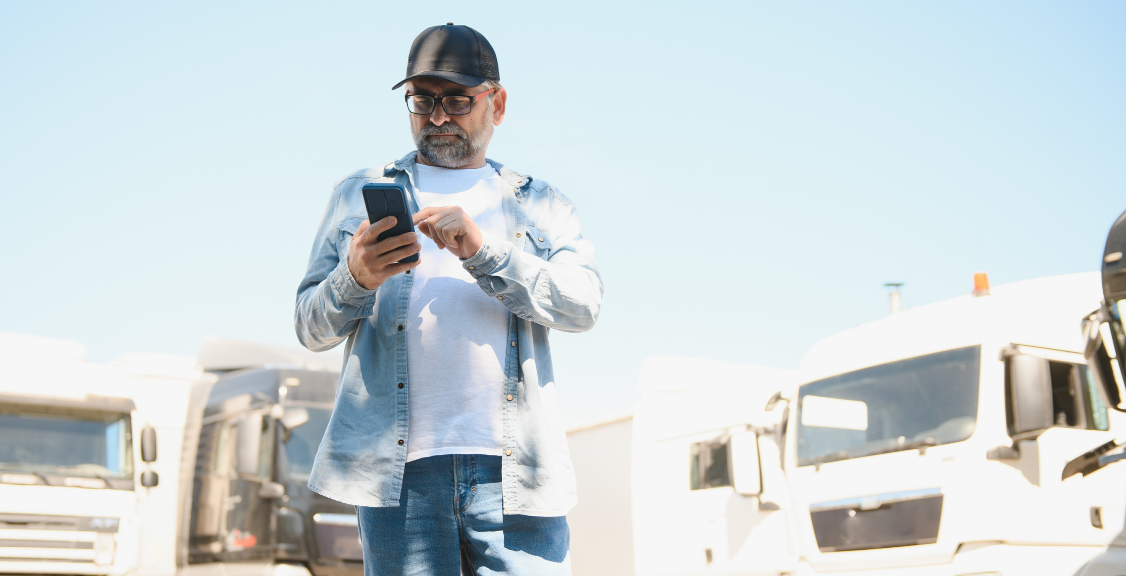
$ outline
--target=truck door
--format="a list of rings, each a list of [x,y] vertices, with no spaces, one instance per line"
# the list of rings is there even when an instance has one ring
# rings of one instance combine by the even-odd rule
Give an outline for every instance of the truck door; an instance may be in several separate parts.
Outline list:
[[[1020,353],[1007,357],[1006,384],[1009,431],[1020,450],[1013,466],[1019,466],[1029,482],[1022,494],[1027,502],[1037,502],[1036,510],[1026,508],[1027,520],[1020,523],[1030,529],[1027,540],[1061,544],[1098,545],[1105,540],[1104,526],[1112,519],[1121,526],[1123,502],[1119,486],[1123,477],[1121,472],[1064,478],[1064,471],[1071,458],[1115,438],[1107,408],[1098,392],[1081,355],[1054,350],[1021,345],[1016,347]],[[1045,515],[1042,510],[1051,510],[1052,516]]]
[[[275,424],[263,410],[234,413],[205,424],[201,431],[192,507],[191,541],[189,563],[248,561],[272,557],[273,537],[270,527],[272,501],[261,497],[258,490],[270,480],[273,458],[273,433]]]
[[[229,477],[225,509],[224,534],[221,535],[224,549],[223,560],[231,562],[267,559],[273,557],[273,536],[270,526],[271,513],[273,501],[260,495],[263,486],[271,482],[273,463],[274,420],[260,410],[242,414],[233,420],[230,427],[235,437],[235,448],[231,453],[233,460]]]
[[[229,497],[229,478],[232,469],[233,455],[233,444],[236,434],[233,421],[225,419],[206,423],[202,426],[200,435],[191,505],[191,536],[189,552],[189,563],[214,562],[223,551],[223,536],[226,532],[225,526],[227,506]]]

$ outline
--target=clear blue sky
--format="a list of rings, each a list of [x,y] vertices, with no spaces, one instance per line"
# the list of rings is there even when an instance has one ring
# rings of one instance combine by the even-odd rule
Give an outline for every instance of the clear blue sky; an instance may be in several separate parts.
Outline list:
[[[426,26],[452,21],[477,27],[496,48],[510,109],[490,148],[490,157],[555,184],[577,203],[607,286],[601,319],[592,333],[552,335],[565,421],[573,422],[631,406],[640,362],[652,354],[688,355],[793,368],[810,345],[827,335],[886,315],[885,281],[903,281],[906,306],[930,303],[970,292],[973,272],[987,271],[994,284],[1097,269],[1106,230],[1126,204],[1126,2],[772,2],[639,4],[581,2],[284,3],[280,2],[103,3],[5,2],[0,11],[0,330],[81,340],[98,362],[135,349],[193,355],[206,334],[294,345],[293,302],[315,229],[334,183],[346,174],[402,156],[412,147],[401,93],[389,89],[403,74],[409,42]]]

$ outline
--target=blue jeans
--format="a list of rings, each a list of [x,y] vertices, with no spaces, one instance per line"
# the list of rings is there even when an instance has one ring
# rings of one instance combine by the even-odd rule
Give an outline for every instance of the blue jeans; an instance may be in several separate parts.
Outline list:
[[[501,457],[478,455],[445,455],[424,458],[407,463],[398,507],[357,507],[363,553],[365,576],[458,576],[461,572],[478,576],[501,574],[537,576],[570,576],[569,531],[565,516],[545,517],[502,514]]]

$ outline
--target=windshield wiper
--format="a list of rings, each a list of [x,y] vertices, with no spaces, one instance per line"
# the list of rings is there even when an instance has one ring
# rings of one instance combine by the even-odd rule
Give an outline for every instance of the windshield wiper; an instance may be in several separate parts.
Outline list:
[[[910,442],[894,445],[868,452],[859,452],[855,453],[848,450],[842,450],[821,456],[804,462],[800,465],[819,465],[823,463],[853,458],[858,458],[889,453],[893,452],[927,448],[940,445],[938,441],[933,438],[928,437]]]
[[[819,466],[820,464],[847,459],[856,456],[847,450],[841,450],[839,451],[823,455],[800,463],[801,466],[812,465]]]
[[[866,456],[884,454],[893,452],[917,449],[923,449],[939,445],[939,442],[932,438],[928,437],[910,442],[895,445],[866,454]]]

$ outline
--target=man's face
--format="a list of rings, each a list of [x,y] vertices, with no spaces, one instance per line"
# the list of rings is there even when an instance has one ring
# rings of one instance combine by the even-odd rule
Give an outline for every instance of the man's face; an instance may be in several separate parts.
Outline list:
[[[497,94],[493,93],[475,101],[469,114],[450,116],[437,101],[431,115],[409,114],[412,132],[419,153],[432,164],[447,168],[459,168],[468,164],[484,153],[491,138],[494,126],[500,123],[494,112],[494,104]],[[487,90],[481,87],[468,88],[442,79],[431,77],[419,77],[408,82],[405,86],[407,95],[427,95],[439,99],[444,96],[453,95],[473,96]]]

